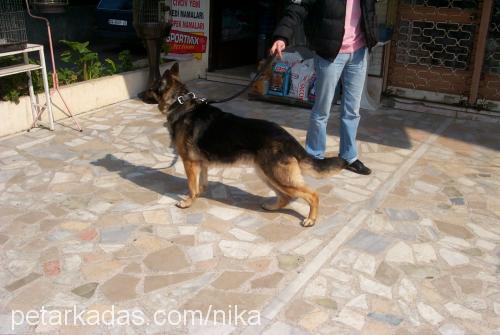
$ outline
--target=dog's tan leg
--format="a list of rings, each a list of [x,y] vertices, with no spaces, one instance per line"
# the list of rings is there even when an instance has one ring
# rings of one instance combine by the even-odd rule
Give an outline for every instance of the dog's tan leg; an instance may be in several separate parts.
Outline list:
[[[285,195],[288,199],[301,198],[305,200],[310,205],[310,210],[307,218],[305,218],[301,224],[305,227],[309,227],[314,225],[318,216],[319,198],[317,193],[308,188],[304,183],[298,162],[294,159],[291,159],[285,162],[279,162],[266,171],[264,172],[268,179],[268,183],[280,193]]]
[[[200,194],[204,192],[207,189],[208,185],[208,165],[204,162],[202,162],[201,165],[200,173],[199,178],[199,187],[198,194]]]
[[[306,186],[292,187],[285,186],[281,186],[282,190],[290,197],[302,198],[309,204],[310,208],[309,212],[308,217],[303,220],[301,224],[302,226],[307,227],[313,226],[316,222],[318,214],[319,202],[319,197],[316,192],[313,191]]]
[[[272,211],[280,209],[288,205],[290,202],[292,198],[280,192],[277,192],[277,197],[274,202],[269,202],[264,203],[261,205],[265,210]]]
[[[178,202],[176,206],[180,208],[186,208],[190,207],[198,195],[199,187],[200,163],[195,161],[187,160],[183,159],[183,163],[185,170],[187,178],[189,191],[189,196],[185,199]]]

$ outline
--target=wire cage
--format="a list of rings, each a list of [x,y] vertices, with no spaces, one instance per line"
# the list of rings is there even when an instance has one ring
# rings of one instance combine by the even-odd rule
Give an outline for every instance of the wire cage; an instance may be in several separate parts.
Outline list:
[[[165,36],[170,26],[170,0],[133,0],[133,18],[134,26],[140,38],[156,38]]]
[[[25,17],[22,4],[22,0],[0,0],[0,52],[5,52],[23,49],[27,44],[27,38]]]
[[[53,14],[64,13],[65,9],[69,2],[69,0],[30,0],[30,2],[33,6],[35,8],[42,13]]]
[[[148,56],[149,70],[148,89],[139,95],[145,102],[152,103],[156,102],[152,93],[156,84],[160,78],[160,72],[159,70],[161,46],[165,41],[166,36],[170,33],[171,26],[170,14],[171,0],[133,0],[133,24],[138,36],[144,41]]]

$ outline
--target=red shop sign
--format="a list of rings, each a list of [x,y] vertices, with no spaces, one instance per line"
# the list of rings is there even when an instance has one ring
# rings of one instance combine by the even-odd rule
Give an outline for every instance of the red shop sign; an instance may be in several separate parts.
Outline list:
[[[180,54],[193,53],[202,53],[206,52],[207,41],[207,37],[205,36],[175,30],[171,30],[170,34],[166,41],[170,47],[169,52],[174,53]]]

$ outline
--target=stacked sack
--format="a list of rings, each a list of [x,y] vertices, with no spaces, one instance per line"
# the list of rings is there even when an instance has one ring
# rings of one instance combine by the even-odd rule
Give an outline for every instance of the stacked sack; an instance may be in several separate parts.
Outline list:
[[[310,59],[304,60],[298,52],[288,53],[284,52],[282,59],[272,65],[272,72],[269,82],[267,94],[277,96],[285,96],[299,100],[304,101],[314,102],[315,96],[315,83],[316,79],[314,68],[314,59]]]

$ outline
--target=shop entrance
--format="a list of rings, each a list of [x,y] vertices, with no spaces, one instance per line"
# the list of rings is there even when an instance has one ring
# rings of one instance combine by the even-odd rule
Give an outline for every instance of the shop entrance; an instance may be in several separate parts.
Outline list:
[[[271,45],[272,34],[278,20],[282,15],[286,0],[235,1],[231,0],[211,0],[210,33],[210,45],[209,64],[207,79],[244,84],[249,81],[252,73],[256,71],[256,65],[260,59],[265,58]]]

